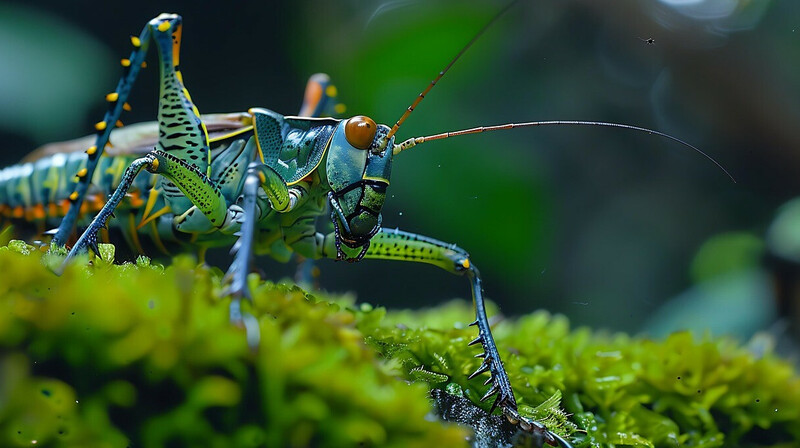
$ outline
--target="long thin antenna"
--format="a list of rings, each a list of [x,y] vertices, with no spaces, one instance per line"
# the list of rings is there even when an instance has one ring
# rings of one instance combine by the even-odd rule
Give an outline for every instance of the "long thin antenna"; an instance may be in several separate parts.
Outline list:
[[[426,88],[418,96],[397,121],[382,141],[381,148],[384,148],[387,143],[396,133],[399,128],[407,118],[435,85],[473,44],[502,16],[514,5],[520,0],[513,0],[490,20],[458,53]]]
[[[698,148],[682,140],[662,132],[636,126],[616,123],[591,121],[558,120],[556,121],[540,121],[534,122],[512,123],[490,126],[484,126],[461,130],[446,132],[423,137],[419,137],[411,138],[399,144],[394,145],[393,150],[394,155],[420,144],[430,141],[465,135],[524,127],[563,125],[592,126],[613,127],[638,131],[662,137],[671,140],[691,149],[700,154],[712,162],[720,169],[736,184],[735,178],[718,162],[712,157]]]

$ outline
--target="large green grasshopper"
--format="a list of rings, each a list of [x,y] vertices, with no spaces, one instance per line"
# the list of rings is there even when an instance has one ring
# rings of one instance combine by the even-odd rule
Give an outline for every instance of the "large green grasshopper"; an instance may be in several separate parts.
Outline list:
[[[241,297],[250,297],[246,280],[253,254],[267,254],[286,262],[294,252],[310,259],[328,258],[338,260],[386,259],[428,263],[469,278],[474,302],[478,335],[469,345],[481,344],[483,363],[469,378],[488,372],[484,400],[496,395],[492,409],[499,408],[508,419],[552,445],[572,446],[539,423],[518,415],[516,401],[488,322],[479,271],[464,249],[429,237],[381,227],[381,213],[395,155],[424,142],[453,136],[518,127],[565,124],[621,127],[656,134],[696,148],[665,134],[633,126],[598,122],[532,122],[483,127],[413,138],[395,145],[394,134],[427,93],[483,31],[476,36],[424,90],[391,129],[362,115],[343,120],[322,117],[335,111],[335,93],[326,76],[317,74],[310,79],[299,116],[288,116],[256,107],[244,113],[200,115],[183,84],[179,61],[182,24],[178,14],[161,14],[146,25],[139,36],[130,38],[134,47],[130,57],[122,60],[124,73],[115,91],[105,97],[110,105],[103,121],[96,123],[97,135],[43,147],[23,163],[0,171],[0,216],[43,226],[60,221],[52,244],[65,245],[79,222],[86,225],[89,212],[100,211],[72,247],[67,260],[90,248],[97,253],[98,239],[108,238],[107,231],[117,232],[136,251],[156,250],[167,254],[180,250],[233,245],[235,257],[228,271],[231,321],[245,327],[250,344],[259,343],[256,320],[241,309]],[[128,96],[152,43],[158,48],[160,75],[158,122],[131,126],[112,132],[123,110],[128,110]],[[317,230],[316,219],[329,213],[334,232],[323,234]]]

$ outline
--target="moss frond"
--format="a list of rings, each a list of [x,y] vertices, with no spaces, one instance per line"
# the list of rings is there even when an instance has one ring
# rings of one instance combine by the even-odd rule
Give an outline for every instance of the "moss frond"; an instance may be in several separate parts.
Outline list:
[[[487,388],[483,378],[465,379],[480,361],[466,344],[475,337],[470,303],[452,301],[427,311],[389,311],[343,298],[309,294],[299,288],[249,277],[254,300],[249,310],[260,323],[261,343],[256,352],[247,347],[243,329],[228,324],[228,298],[219,299],[222,272],[197,266],[190,257],[177,257],[167,268],[142,257],[132,264],[115,265],[110,247],[92,266],[73,262],[59,278],[44,266],[59,261],[26,244],[14,241],[0,250],[0,446],[31,446],[33,439],[41,446],[357,446],[466,446],[467,429],[430,419],[429,387],[478,401]],[[730,340],[699,338],[681,332],[659,341],[571,328],[566,318],[538,312],[517,319],[495,322],[495,334],[520,405],[520,411],[584,447],[645,446],[792,446],[800,441],[800,381],[791,365],[769,354],[758,357]]]

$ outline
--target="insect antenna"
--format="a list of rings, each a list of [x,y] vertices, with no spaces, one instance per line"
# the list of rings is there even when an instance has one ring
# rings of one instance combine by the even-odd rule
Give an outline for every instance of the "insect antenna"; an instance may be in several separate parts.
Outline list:
[[[703,156],[710,161],[726,174],[736,184],[735,179],[726,168],[725,168],[715,159],[695,146],[668,134],[654,130],[636,126],[609,122],[565,120],[554,120],[552,121],[543,121],[512,123],[489,126],[483,126],[455,131],[451,131],[422,137],[414,137],[406,140],[399,144],[395,144],[393,148],[393,155],[396,155],[403,151],[411,148],[417,145],[430,141],[443,139],[451,137],[517,128],[539,126],[573,125],[576,126],[595,126],[619,128],[642,132],[668,139],[693,150]]]
[[[383,138],[379,147],[381,151],[385,148],[388,142],[396,133],[398,129],[428,93],[436,84],[474,43],[502,16],[513,6],[520,0],[513,0],[492,18],[455,56],[439,74],[430,83],[419,95],[396,122],[388,133]]]

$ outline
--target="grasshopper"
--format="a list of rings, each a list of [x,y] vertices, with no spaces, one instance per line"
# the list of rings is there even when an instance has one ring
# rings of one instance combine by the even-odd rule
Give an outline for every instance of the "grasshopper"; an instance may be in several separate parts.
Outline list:
[[[342,120],[322,117],[335,113],[336,106],[329,78],[321,74],[313,75],[307,85],[302,108],[298,116],[286,116],[261,107],[238,113],[201,115],[183,84],[179,56],[183,21],[177,14],[162,14],[148,22],[139,35],[131,37],[132,55],[122,60],[123,74],[114,92],[107,94],[108,109],[94,136],[45,146],[27,158],[27,162],[0,171],[0,216],[38,225],[60,221],[51,244],[65,246],[78,223],[86,224],[88,213],[98,212],[72,247],[64,263],[90,248],[98,254],[97,242],[115,232],[134,250],[144,253],[147,246],[165,254],[195,248],[233,246],[234,259],[227,273],[230,321],[246,329],[249,344],[258,345],[257,320],[241,308],[241,299],[250,297],[246,279],[254,254],[268,254],[280,261],[288,261],[294,252],[307,258],[343,260],[382,259],[428,263],[468,279],[472,291],[478,335],[469,345],[481,345],[482,364],[469,378],[489,372],[483,401],[495,396],[491,410],[499,409],[508,420],[553,446],[572,447],[570,443],[541,424],[521,416],[487,318],[480,273],[465,249],[426,236],[382,227],[381,211],[390,182],[393,160],[398,154],[424,143],[450,137],[522,127],[568,125],[616,127],[655,134],[689,147],[721,166],[702,151],[674,137],[652,130],[623,124],[583,121],[547,121],[516,123],[459,130],[395,142],[395,136],[402,124],[441,78],[509,6],[491,20],[432,81],[391,128],[361,115]],[[129,126],[112,133],[122,112],[131,108],[126,101],[152,43],[157,47],[160,82],[158,121]],[[317,230],[316,218],[328,215],[334,231],[323,234]]]

